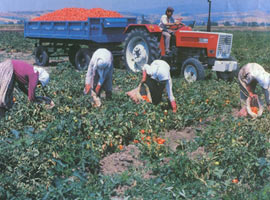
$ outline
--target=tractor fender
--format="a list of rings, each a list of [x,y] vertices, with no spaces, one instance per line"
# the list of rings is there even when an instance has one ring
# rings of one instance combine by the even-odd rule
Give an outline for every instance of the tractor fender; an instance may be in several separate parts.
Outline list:
[[[124,33],[129,33],[132,29],[137,28],[145,28],[148,32],[153,33],[161,33],[162,31],[160,27],[158,25],[154,24],[131,24],[129,25],[125,28]]]

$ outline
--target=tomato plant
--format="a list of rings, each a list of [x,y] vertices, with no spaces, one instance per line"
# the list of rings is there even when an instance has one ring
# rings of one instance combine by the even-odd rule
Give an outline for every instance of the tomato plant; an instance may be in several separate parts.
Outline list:
[[[64,61],[58,63],[56,67],[50,70],[51,80],[46,91],[54,101],[56,105],[53,109],[47,111],[43,105],[30,104],[26,96],[16,89],[14,93],[14,106],[0,122],[0,199],[22,198],[27,199],[109,199],[117,195],[115,190],[121,186],[129,186],[124,195],[140,199],[248,199],[269,192],[268,177],[270,170],[270,146],[269,141],[270,137],[269,112],[265,110],[260,118],[253,120],[246,118],[237,118],[233,113],[240,109],[239,94],[239,86],[236,79],[231,83],[218,80],[214,73],[210,72],[212,78],[191,84],[178,77],[173,77],[173,90],[178,106],[178,113],[173,113],[168,104],[165,92],[162,101],[159,105],[155,106],[146,102],[135,104],[124,93],[136,87],[141,79],[141,74],[130,74],[123,70],[115,69],[113,76],[113,97],[111,101],[107,101],[102,97],[103,104],[101,108],[92,108],[89,96],[83,95],[85,72],[75,72],[68,62]],[[234,31],[233,53],[238,60],[241,66],[249,62],[257,62],[263,65],[268,70],[269,56],[266,55],[270,45],[269,32],[242,32]],[[141,169],[131,169],[125,173],[108,177],[101,174],[99,161],[104,157],[113,153],[122,153],[128,144],[133,144],[139,147],[141,151],[141,158],[147,164]],[[2,50],[11,53],[0,57],[1,62],[10,55],[13,59],[18,55],[10,52],[17,46],[18,50],[25,53],[35,46],[23,38],[22,33],[14,33],[10,34],[0,32],[0,42]],[[177,141],[179,145],[175,152],[171,151],[164,136],[167,131],[174,130],[180,131],[187,127],[191,127],[197,135],[193,141]],[[205,154],[195,158],[191,156],[199,148],[205,148]],[[146,179],[143,174],[144,170],[152,171],[151,178]],[[263,92],[259,88],[258,95],[263,97]],[[43,95],[38,87],[36,95]]]

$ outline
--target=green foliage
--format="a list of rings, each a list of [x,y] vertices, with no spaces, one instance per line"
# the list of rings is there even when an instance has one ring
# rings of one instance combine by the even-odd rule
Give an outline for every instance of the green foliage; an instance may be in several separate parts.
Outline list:
[[[32,52],[34,47],[35,40],[25,39],[24,40],[23,32],[16,32],[4,31],[0,31],[0,50],[4,50],[8,53],[13,52]]]
[[[43,105],[30,104],[25,96],[19,91],[15,91],[16,101],[13,108],[0,123],[0,199],[109,199],[114,196],[119,196],[116,189],[122,186],[128,186],[124,196],[137,199],[266,199],[269,194],[269,178],[270,166],[269,157],[270,115],[266,110],[261,118],[253,120],[249,119],[240,119],[231,115],[239,109],[239,87],[237,82],[228,83],[217,79],[215,73],[209,72],[212,78],[192,84],[188,84],[180,77],[173,78],[173,90],[178,106],[178,112],[174,115],[169,108],[166,95],[164,95],[162,103],[157,106],[145,103],[135,104],[124,94],[139,83],[141,74],[129,74],[123,70],[115,69],[113,84],[115,88],[112,101],[102,100],[103,104],[101,108],[92,108],[89,97],[83,94],[85,72],[77,72],[66,62],[61,62],[50,72],[51,80],[46,91],[57,106],[51,110],[46,110]],[[110,177],[101,175],[99,161],[105,156],[119,151],[118,146],[132,144],[134,140],[140,141],[137,145],[142,150],[142,157],[147,164],[145,170],[152,170],[153,178],[145,179],[139,169],[129,171]],[[234,32],[233,54],[237,59],[241,66],[249,62],[256,62],[262,65],[269,71],[269,32]],[[196,140],[189,142],[182,142],[176,152],[171,152],[169,148],[164,145],[158,145],[153,141],[153,137],[163,137],[163,133],[172,129],[180,130],[186,127],[192,127],[196,132]],[[1,34],[0,40],[1,48],[8,50],[18,47],[18,51],[32,50],[33,43],[23,39],[21,33]],[[199,147],[204,147],[206,154],[198,159],[191,159],[190,154]],[[151,137],[149,144],[141,141],[141,129],[146,131],[143,137]],[[168,157],[170,161],[164,164],[163,160]],[[44,95],[38,88],[37,95]],[[232,179],[237,179],[239,183],[233,183]],[[164,114],[164,110],[168,110],[168,114]]]

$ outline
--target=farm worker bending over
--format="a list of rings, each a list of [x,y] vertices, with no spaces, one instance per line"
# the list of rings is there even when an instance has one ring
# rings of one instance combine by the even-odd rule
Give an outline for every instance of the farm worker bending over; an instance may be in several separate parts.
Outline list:
[[[174,11],[175,10],[171,7],[168,7],[166,10],[165,15],[162,15],[159,26],[162,30],[162,35],[164,36],[165,42],[165,51],[167,55],[170,54],[170,42],[171,36],[173,33],[173,31],[169,29],[170,27],[174,25],[179,24],[179,22],[176,22],[172,16]]]
[[[174,96],[173,97],[172,86],[172,82],[170,74],[170,66],[165,61],[161,60],[156,60],[151,63],[151,65],[145,64],[143,67],[143,75],[139,89],[137,88],[129,92],[127,92],[127,95],[131,97],[137,104],[140,99],[142,95],[142,99],[143,99],[156,105],[161,102],[162,98],[162,94],[165,88],[167,92],[173,112],[177,112],[177,107]],[[140,92],[139,96],[136,92]],[[149,95],[148,93],[147,91],[149,91]]]
[[[257,99],[258,101],[258,97],[255,93],[254,94],[257,83],[261,86],[264,92],[265,96],[265,98],[268,110],[270,110],[270,74],[264,70],[264,68],[260,65],[256,63],[248,63],[240,69],[238,76],[238,79],[240,83],[240,95],[241,105],[242,107],[238,114],[240,116],[247,116],[246,101],[248,97]]]
[[[85,82],[84,94],[88,94],[91,90],[91,96],[95,95],[100,96],[101,89],[103,89],[104,90],[106,95],[106,99],[111,99],[112,93],[112,85],[113,63],[113,58],[112,53],[108,50],[104,48],[100,48],[94,52],[89,64]]]
[[[35,91],[38,84],[41,84],[43,87],[47,85],[49,81],[49,74],[43,69],[29,64],[21,60],[6,60],[0,64],[0,112],[1,116],[4,116],[5,112],[11,108],[13,104],[13,90],[16,81],[18,86],[28,97],[28,101],[40,103],[43,101],[53,107],[54,105],[50,98],[46,97],[35,97]]]

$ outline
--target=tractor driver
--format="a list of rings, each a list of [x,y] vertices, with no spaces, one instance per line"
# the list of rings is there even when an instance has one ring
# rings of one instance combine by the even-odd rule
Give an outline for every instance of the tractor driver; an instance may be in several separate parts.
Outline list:
[[[172,16],[174,11],[175,10],[171,7],[168,7],[166,10],[165,15],[162,15],[159,26],[162,30],[162,35],[164,36],[165,44],[165,49],[166,55],[169,55],[170,53],[170,42],[171,36],[174,32],[171,30],[169,28],[174,25],[178,25],[179,23],[180,22],[176,22]]]

